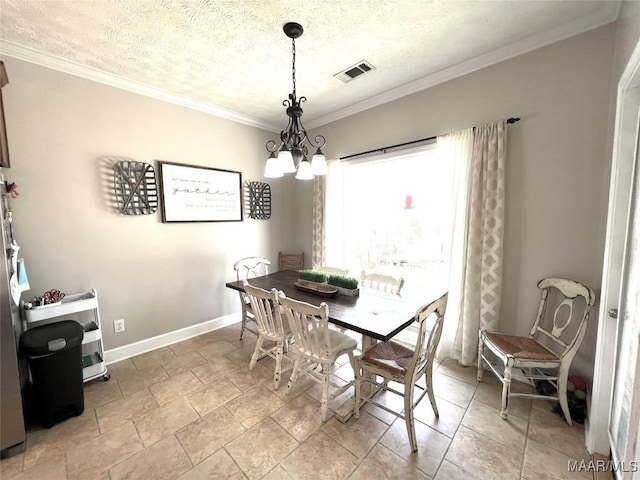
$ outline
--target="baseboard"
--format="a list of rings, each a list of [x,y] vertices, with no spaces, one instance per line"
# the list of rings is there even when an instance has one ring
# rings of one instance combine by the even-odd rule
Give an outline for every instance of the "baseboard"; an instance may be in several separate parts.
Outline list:
[[[240,313],[234,313],[181,329],[153,337],[124,346],[105,351],[105,360],[107,364],[118,362],[156,349],[182,341],[236,323],[240,321]]]

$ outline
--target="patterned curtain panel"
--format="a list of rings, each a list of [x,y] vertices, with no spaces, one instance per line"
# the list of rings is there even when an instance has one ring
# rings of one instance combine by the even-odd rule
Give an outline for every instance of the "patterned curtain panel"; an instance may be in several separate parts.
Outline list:
[[[320,266],[325,265],[326,248],[325,241],[325,216],[326,178],[323,176],[316,176],[314,180],[313,205],[312,245],[311,260],[311,267]]]
[[[480,329],[494,330],[497,326],[501,300],[505,189],[504,180],[506,153],[506,120],[475,127],[468,209],[468,232],[463,276],[462,311],[452,351],[452,355],[464,365],[474,365],[477,356],[478,333]]]

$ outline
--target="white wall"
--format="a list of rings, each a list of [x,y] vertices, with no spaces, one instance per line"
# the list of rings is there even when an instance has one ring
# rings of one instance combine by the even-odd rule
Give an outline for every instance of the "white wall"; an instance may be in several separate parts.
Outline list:
[[[162,224],[160,212],[144,216],[124,216],[109,204],[113,189],[111,158],[117,156],[152,163],[161,160],[240,171],[244,180],[263,180],[262,171],[266,157],[265,142],[275,134],[107,86],[4,56],[10,83],[3,90],[12,168],[5,171],[6,179],[18,183],[20,195],[13,203],[16,235],[27,267],[31,288],[27,298],[53,288],[69,293],[94,288],[98,289],[102,319],[105,326],[105,347],[109,349],[210,320],[239,310],[238,296],[223,285],[236,277],[231,265],[241,256],[264,255],[277,263],[277,252],[291,237],[290,181],[286,178],[270,181],[273,193],[273,213],[270,221],[251,220],[229,223]],[[125,318],[126,332],[113,335],[112,320]]]
[[[506,218],[503,289],[500,326],[504,331],[522,334],[527,333],[535,315],[539,295],[536,285],[541,278],[549,276],[564,276],[584,282],[598,291],[600,286],[607,197],[604,176],[608,175],[610,156],[608,146],[610,89],[615,26],[610,25],[526,54],[317,129],[327,138],[326,154],[331,159],[375,148],[462,129],[494,120],[516,116],[523,120],[508,127],[508,155],[506,171]],[[597,320],[597,308],[592,316],[587,337],[574,363],[575,371],[591,379]],[[310,250],[311,237],[306,219],[311,215],[310,185],[296,186],[298,196],[307,203],[299,203],[297,234],[301,247]]]

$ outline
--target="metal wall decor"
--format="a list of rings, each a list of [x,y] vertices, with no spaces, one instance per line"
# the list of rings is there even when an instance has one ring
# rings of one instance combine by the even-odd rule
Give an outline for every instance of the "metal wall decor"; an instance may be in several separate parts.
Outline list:
[[[271,214],[271,192],[270,185],[264,182],[248,181],[244,185],[245,204],[244,206],[248,216],[253,219],[260,219],[265,220],[270,218]]]
[[[158,207],[158,194],[155,177],[155,173],[153,167],[148,163],[132,161],[119,161],[114,164],[114,189],[118,210],[125,215],[139,215],[152,214],[156,212]]]

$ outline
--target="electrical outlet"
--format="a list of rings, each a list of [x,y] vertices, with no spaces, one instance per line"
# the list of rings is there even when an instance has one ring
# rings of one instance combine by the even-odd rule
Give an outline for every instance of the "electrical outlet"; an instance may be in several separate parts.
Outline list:
[[[125,321],[124,319],[120,319],[118,320],[114,320],[114,332],[116,333],[120,333],[125,331]]]

